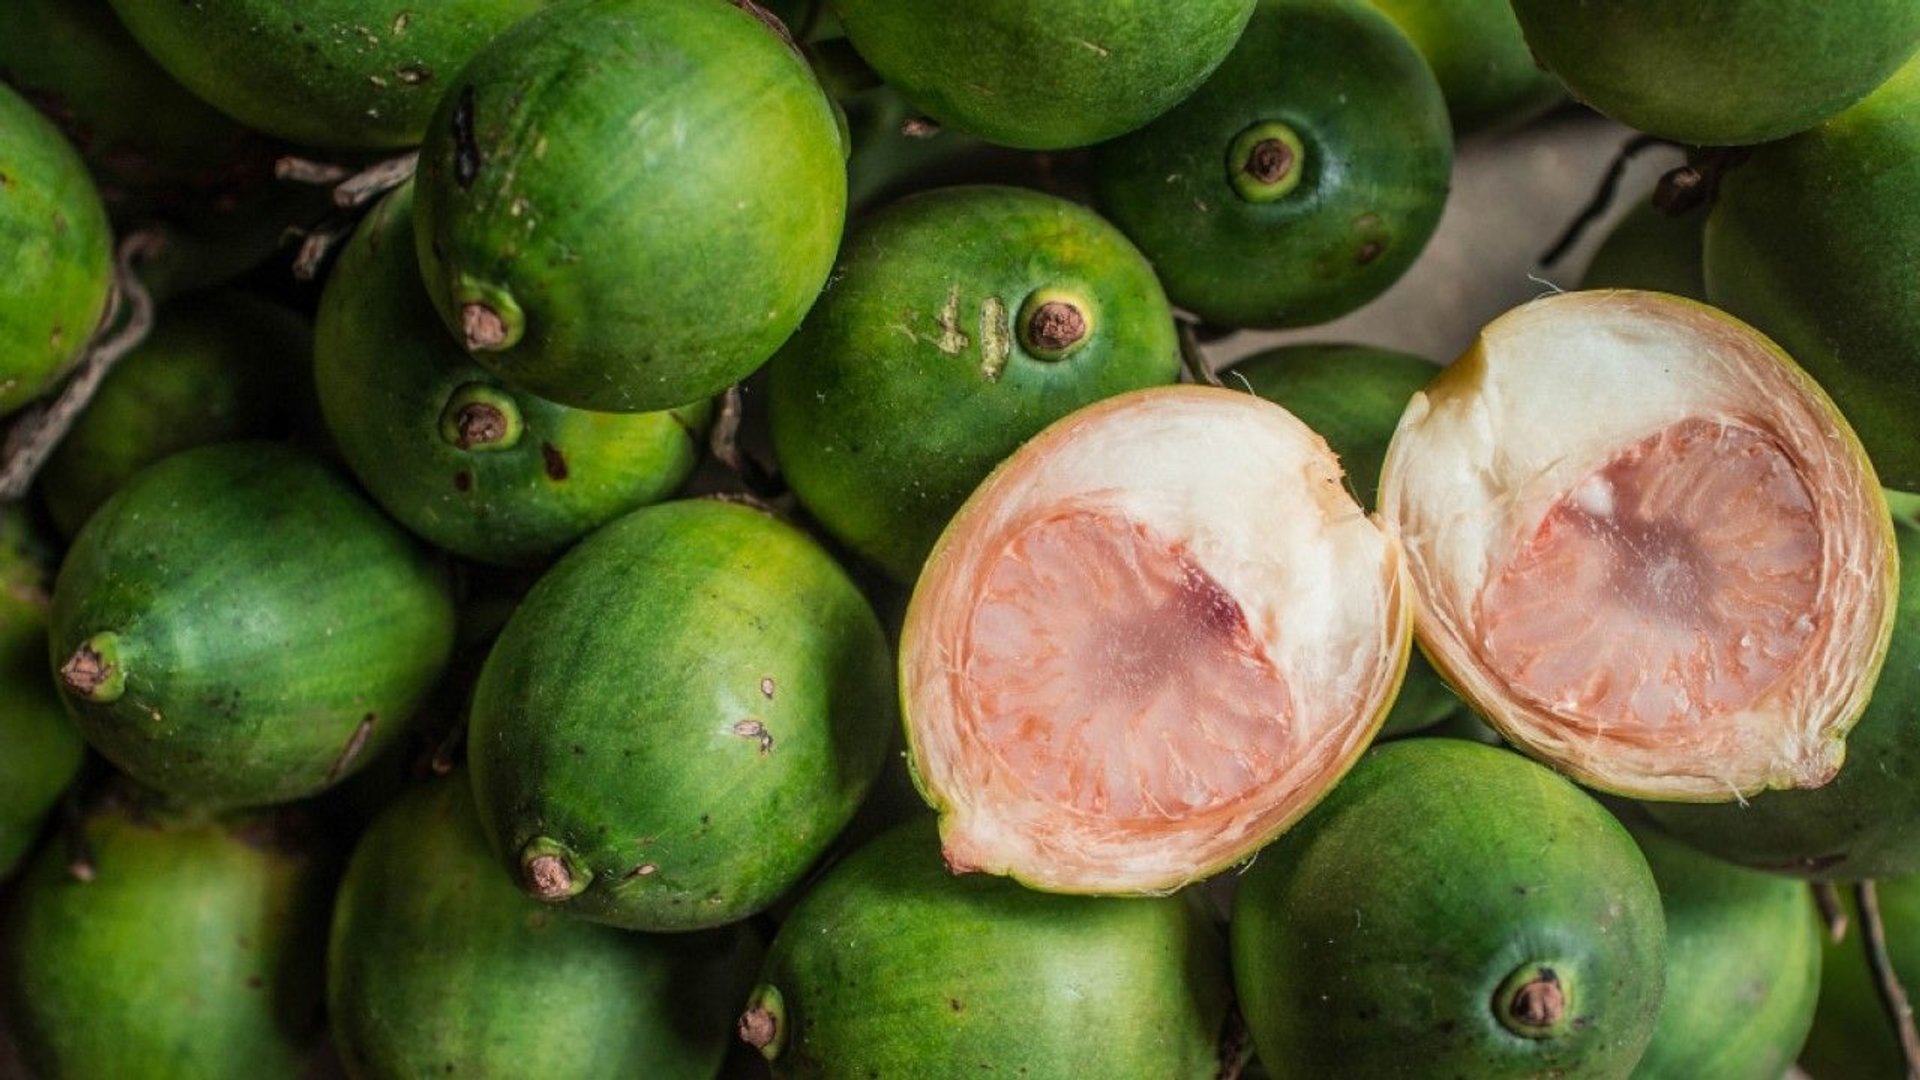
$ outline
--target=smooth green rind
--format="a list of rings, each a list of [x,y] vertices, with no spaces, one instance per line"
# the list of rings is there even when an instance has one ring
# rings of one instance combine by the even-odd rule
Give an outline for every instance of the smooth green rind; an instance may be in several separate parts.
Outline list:
[[[887,641],[867,602],[829,556],[805,535],[759,510],[719,501],[686,501],[642,509],[599,530],[554,565],[516,611],[490,654],[475,691],[469,731],[470,761],[482,819],[497,856],[530,895],[536,891],[523,874],[523,851],[565,851],[574,888],[590,873],[592,881],[561,905],[572,914],[632,929],[679,931],[725,925],[764,909],[791,887],[845,826],[880,770],[896,721]]]
[[[769,414],[774,451],[795,494],[825,529],[901,583],[911,583],[948,520],[994,466],[1050,423],[1086,405],[1125,391],[1175,382],[1180,369],[1173,317],[1150,267],[1122,234],[1090,211],[1053,196],[1010,188],[970,186],[927,193],[896,202],[853,233],[827,292],[770,367]],[[1019,315],[1030,298],[1052,288],[1072,291],[1088,314],[1089,335],[1063,359],[1046,359],[1022,343]]]
[[[1736,868],[1698,853],[1645,827],[1633,830],[1660,889],[1666,925],[1667,954],[1665,987],[1654,1037],[1632,1074],[1638,1080],[1777,1080],[1787,1073],[1811,1026],[1820,985],[1822,929],[1805,885]]]
[[[1817,1080],[1854,1080],[1858,1078],[1895,1078],[1908,1074],[1894,1023],[1881,1000],[1874,975],[1868,966],[1858,909],[1849,895],[1841,908],[1848,921],[1848,932],[1840,942],[1825,941],[1819,998],[1812,1027],[1799,1058],[1799,1066]],[[1892,969],[1907,989],[1920,985],[1920,875],[1878,880],[1876,890]]]
[[[229,191],[239,172],[256,163],[263,175],[270,166],[270,149],[238,123],[194,96],[160,68],[129,34],[106,0],[16,0],[7,13],[7,33],[0,36],[0,78],[26,96],[68,136],[92,171],[106,205],[118,218],[129,219],[194,198],[215,198]]]
[[[62,684],[67,705],[86,739],[114,764],[144,783],[192,804],[238,806],[282,802],[323,790],[362,766],[401,733],[439,674],[452,646],[454,612],[441,571],[424,551],[327,466],[305,452],[268,443],[230,443],[184,451],[142,471],[96,512],[76,538],[55,584],[49,656],[57,673],[84,641],[103,631],[117,635],[126,691],[112,703],[92,703]]]
[[[444,322],[486,368],[541,397],[578,408],[627,412],[669,409],[712,397],[760,367],[795,330],[828,277],[843,226],[847,178],[834,107],[799,56],[751,14],[717,0],[562,0],[497,39],[454,80],[429,130],[421,160],[415,219],[421,272]],[[504,341],[486,349],[466,331],[463,309],[483,302],[507,324]]]
[[[1409,400],[1440,371],[1437,365],[1411,354],[1358,345],[1295,345],[1268,350],[1238,361],[1221,376],[1228,387],[1241,387],[1286,409],[1326,440],[1339,459],[1356,500],[1371,513],[1375,506],[1380,472],[1388,445]],[[1424,729],[1451,716],[1464,706],[1417,649],[1410,654],[1404,681],[1378,736],[1386,739]]]
[[[525,897],[499,872],[478,821],[466,775],[462,773],[413,788],[385,811],[361,840],[338,891],[329,946],[327,1002],[333,1038],[349,1076],[362,1080],[450,1075],[475,1078],[628,1076],[654,1078],[712,1077],[733,1038],[733,1024],[761,956],[756,936],[744,927],[701,938],[665,938],[629,933],[557,913]]]
[[[327,425],[345,461],[378,502],[413,532],[459,555],[497,564],[529,564],[549,557],[609,520],[672,495],[698,463],[712,409],[706,400],[668,412],[629,414],[593,413],[561,406],[507,386],[448,339],[420,281],[414,249],[411,186],[397,190],[369,215],[331,273],[316,325],[316,380]],[[464,448],[443,436],[446,411],[462,388],[491,389],[518,417],[516,440]]]
[[[406,147],[420,142],[429,117],[457,69],[495,36],[546,5],[549,0],[445,0],[427,5],[386,0],[303,0],[297,5],[268,0],[112,0],[113,8],[144,49],[182,85],[247,126],[300,143],[342,149]]]
[[[1153,124],[1094,151],[1094,187],[1100,206],[1151,259],[1171,301],[1212,323],[1247,327],[1303,326],[1328,321],[1363,305],[1393,284],[1421,252],[1437,226],[1449,191],[1453,141],[1441,89],[1419,53],[1387,17],[1358,0],[1263,0],[1231,56],[1197,92]],[[1287,124],[1306,146],[1300,183],[1275,202],[1249,202],[1237,193],[1229,175],[1228,149],[1250,126],[1273,120]]]
[[[0,282],[7,283],[0,291],[0,416],[15,411],[50,387],[79,358],[106,312],[112,278],[112,239],[105,209],[83,162],[59,131],[16,92],[0,85]]]
[[[1274,1076],[1367,1078],[1405,1075],[1409,1062],[1418,1062],[1423,1075],[1484,1077],[1625,1076],[1652,1037],[1661,996],[1664,937],[1658,887],[1630,835],[1598,804],[1565,779],[1514,754],[1454,739],[1414,739],[1375,748],[1309,816],[1264,852],[1241,879],[1231,931],[1239,1003],[1263,1061]],[[1527,1039],[1508,1030],[1493,1011],[1494,996],[1513,972],[1528,964],[1550,965],[1566,990],[1570,1016],[1564,1036]]]
[[[1508,0],[1368,0],[1371,4],[1389,16],[1419,49],[1437,76],[1457,136],[1518,125],[1550,108],[1565,95],[1561,83],[1535,63]]]
[[[1644,808],[1664,829],[1702,851],[1742,866],[1819,880],[1854,880],[1920,873],[1920,497],[1889,492],[1899,556],[1899,598],[1892,638],[1871,700],[1847,738],[1846,759],[1836,777],[1820,788],[1760,792],[1741,803],[1709,804],[1647,803]]]
[[[33,1073],[46,1077],[138,1077],[144,1080],[260,1080],[305,1075],[317,1039],[327,912],[333,878],[333,859],[271,818],[166,822],[149,819],[137,809],[109,804],[90,815],[84,833],[96,876],[85,883],[68,874],[66,851],[55,845],[42,852],[21,884],[6,930],[4,981],[13,1032]]]
[[[941,0],[832,0],[848,38],[885,81],[937,122],[1002,145],[1035,150],[1086,146],[1137,129],[1180,102],[1220,64],[1244,28],[1256,0],[1064,0],[1042,5],[1019,0],[978,0],[959,9]]]
[[[1680,5],[1663,0],[1511,0],[1532,53],[1579,98],[1619,122],[1657,136],[1693,145],[1748,145],[1782,138],[1818,125],[1871,92],[1920,48],[1920,6],[1905,0],[1699,0]]]
[[[44,466],[38,481],[52,520],[65,536],[73,537],[98,506],[138,470],[173,453],[196,446],[248,438],[285,436],[304,398],[300,384],[308,377],[313,336],[305,321],[290,310],[240,293],[186,301],[163,312],[142,344],[118,362]]]
[[[1726,175],[1706,227],[1705,268],[1708,298],[1774,338],[1829,392],[1865,443],[1883,484],[1902,490],[1920,490],[1920,439],[1914,436],[1915,417],[1920,414],[1920,305],[1913,302],[1913,282],[1920,279],[1920,80],[1920,60],[1915,60],[1869,98],[1821,127],[1791,140],[1755,149],[1750,159]],[[1920,23],[1920,5],[1910,5],[1913,19]]]
[[[1580,289],[1623,288],[1662,292],[1704,302],[1707,298],[1703,263],[1705,214],[1696,212],[1680,217],[1670,216],[1645,199],[1619,221],[1594,254],[1580,282]]]
[[[1016,1076],[1034,1080],[1098,1077],[1212,1078],[1236,1073],[1240,1055],[1228,1034],[1230,993],[1222,941],[1191,896],[1132,899],[1072,897],[1030,891],[1007,879],[981,875],[950,876],[942,863],[933,821],[919,820],[891,830],[837,866],[810,891],[785,922],[769,954],[761,985],[777,990],[784,1015],[771,1073],[777,1078]]]

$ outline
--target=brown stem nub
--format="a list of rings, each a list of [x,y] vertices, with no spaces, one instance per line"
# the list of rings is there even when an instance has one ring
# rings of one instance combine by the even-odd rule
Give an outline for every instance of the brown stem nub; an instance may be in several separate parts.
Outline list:
[[[1849,918],[1841,902],[1837,888],[1832,882],[1813,882],[1811,888],[1814,898],[1831,942],[1836,945],[1843,941],[1849,928]]]
[[[1066,349],[1083,339],[1087,332],[1087,321],[1083,312],[1076,306],[1065,301],[1053,300],[1040,305],[1030,316],[1028,328],[1028,340],[1042,349],[1057,351]]]
[[[470,402],[461,408],[456,417],[457,447],[463,450],[479,445],[486,445],[498,442],[506,436],[509,426],[505,415],[499,408],[483,402]]]
[[[507,327],[501,316],[490,307],[482,303],[472,302],[464,305],[461,310],[462,329],[466,345],[470,351],[494,349],[503,344],[507,337]]]
[[[535,857],[526,864],[527,881],[534,895],[542,900],[553,901],[565,900],[572,895],[573,878],[564,861],[556,855],[547,854]]]
[[[778,1021],[774,1014],[766,1008],[756,1006],[743,1013],[738,1022],[738,1033],[741,1040],[756,1049],[763,1049],[773,1043],[778,1033]]]
[[[102,655],[84,643],[64,663],[59,670],[60,676],[68,687],[81,696],[90,697],[106,682],[111,673],[111,667]]]
[[[1255,145],[1248,157],[1243,171],[1262,184],[1276,184],[1294,168],[1295,155],[1291,147],[1278,138],[1269,138],[1261,141]]]
[[[1709,206],[1716,200],[1720,186],[1726,174],[1744,162],[1750,154],[1750,148],[1740,147],[1714,148],[1700,153],[1696,162],[1676,168],[1663,176],[1656,188],[1653,200],[1654,206],[1668,216],[1683,216],[1703,206]]]
[[[1862,925],[1862,936],[1870,968],[1875,976],[1876,988],[1886,1011],[1895,1026],[1909,1076],[1920,1076],[1920,1029],[1916,1029],[1912,1005],[1888,954],[1884,925],[1879,906],[1875,881],[1867,880],[1854,885],[1854,894]]]
[[[1526,1026],[1534,1028],[1549,1028],[1559,1023],[1564,1013],[1566,1004],[1565,993],[1556,976],[1550,971],[1542,970],[1539,976],[1520,987],[1511,999],[1510,1012],[1513,1019]]]
[[[158,232],[148,230],[129,234],[118,246],[113,284],[107,309],[99,329],[73,374],[52,402],[38,406],[20,415],[6,434],[3,465],[0,469],[0,502],[15,502],[25,495],[37,473],[97,391],[116,363],[145,339],[152,326],[154,305],[133,265],[158,251],[163,241]]]

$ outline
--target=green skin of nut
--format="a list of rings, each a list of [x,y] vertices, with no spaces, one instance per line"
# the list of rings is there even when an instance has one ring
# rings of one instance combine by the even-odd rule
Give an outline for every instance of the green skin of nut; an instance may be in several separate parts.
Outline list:
[[[22,92],[61,127],[93,171],[107,205],[117,218],[130,219],[184,198],[210,197],[230,187],[234,172],[253,164],[264,177],[270,166],[267,146],[238,123],[194,96],[163,71],[130,36],[106,0],[18,0],[8,15],[8,33],[0,37],[0,79]]]
[[[867,601],[826,553],[801,532],[753,508],[714,501],[686,501],[645,508],[599,530],[554,565],[513,615],[487,660],[474,693],[468,744],[480,814],[497,857],[530,894],[537,892],[525,859],[536,852],[558,859],[567,872],[558,891],[566,912],[630,929],[680,931],[724,925],[763,910],[794,885],[848,822],[881,768],[897,724],[890,649]]]
[[[67,717],[46,667],[45,644],[52,552],[47,550],[20,504],[0,508],[0,743],[7,751],[0,754],[0,880],[10,875],[32,844],[56,802],[81,767],[85,745]]]
[[[1042,5],[1019,0],[982,0],[957,8],[943,0],[836,0],[834,7],[851,42],[879,74],[925,114],[947,126],[1004,146],[1035,150],[1087,146],[1139,128],[1179,103],[1221,63],[1246,25],[1255,0],[1065,0]]]
[[[1799,1065],[1817,1080],[1903,1076],[1906,1066],[1895,1028],[1880,997],[1876,978],[1868,966],[1859,911],[1848,889],[1842,888],[1843,910],[1849,929],[1841,942],[1825,941],[1819,998],[1813,1024],[1799,1058]],[[1891,966],[1905,988],[1920,986],[1920,874],[1879,880],[1876,888]]]
[[[1662,292],[1706,302],[1703,260],[1705,214],[1696,212],[1674,218],[1643,199],[1612,230],[1595,253],[1581,281],[1581,289],[1625,288]]]
[[[1268,350],[1240,361],[1221,377],[1229,387],[1245,386],[1258,396],[1282,406],[1324,438],[1340,460],[1357,501],[1371,511],[1375,504],[1381,468],[1389,442],[1410,399],[1438,374],[1439,367],[1423,358],[1390,350],[1350,345],[1297,345]],[[1378,737],[1388,738],[1409,734],[1441,722],[1463,708],[1463,703],[1445,684],[1421,652],[1411,653],[1404,682]]]
[[[1229,60],[1193,95],[1155,123],[1094,151],[1094,187],[1100,206],[1151,259],[1172,301],[1212,323],[1248,327],[1302,326],[1327,321],[1362,306],[1400,279],[1436,229],[1449,189],[1453,141],[1441,89],[1421,55],[1386,17],[1359,0],[1263,0]],[[1228,150],[1247,129],[1274,121],[1289,126],[1306,150],[1290,167],[1301,170],[1299,182],[1284,198],[1251,202],[1237,191]]]
[[[1903,490],[1920,490],[1920,440],[1913,436],[1914,417],[1920,414],[1920,305],[1912,302],[1914,283],[1920,276],[1920,115],[1920,59],[1916,59],[1871,97],[1813,132],[1755,150],[1752,157],[1725,177],[1707,225],[1705,260],[1708,299],[1772,336],[1828,391],[1865,443],[1883,484]],[[1920,21],[1920,5],[1912,5],[1913,18]]]
[[[313,335],[303,319],[283,307],[243,294],[186,300],[161,312],[148,338],[118,362],[44,466],[38,480],[51,517],[62,533],[73,537],[99,505],[141,468],[176,452],[196,446],[242,439],[285,435],[306,395],[302,385],[309,377]]]
[[[852,1076],[1016,1075],[1034,1080],[1122,1077],[1214,1079],[1241,1056],[1228,1034],[1230,992],[1223,942],[1192,896],[1117,899],[1066,896],[1033,892],[1003,877],[949,874],[941,860],[934,821],[926,819],[893,829],[834,867],[782,924],[742,1029],[751,1026],[753,1006],[771,1005],[773,1041],[761,1050],[782,1080]]]
[[[1569,3],[1564,0],[1511,0],[1532,53],[1580,99],[1632,128],[1689,145],[1746,145],[1775,140],[1812,128],[1872,92],[1920,48],[1920,7],[1909,0],[1699,0],[1681,5],[1665,0],[1611,0],[1601,3]]]
[[[331,855],[282,831],[264,816],[217,821],[167,821],[111,804],[89,815],[84,832],[96,878],[84,884],[70,877],[65,848],[49,844],[22,880],[6,928],[8,955],[3,978],[14,1034],[34,1075],[84,1077],[137,1076],[147,1080],[290,1080],[305,1075],[320,1034],[318,1019],[327,915],[336,868]]]
[[[1509,0],[1368,0],[1397,24],[1428,61],[1442,87],[1456,136],[1516,126],[1544,112],[1565,96],[1561,83],[1534,63]]]
[[[316,327],[316,376],[322,410],[340,453],[376,500],[414,533],[457,554],[495,564],[524,565],[547,559],[608,520],[672,495],[698,463],[713,409],[707,400],[667,412],[614,414],[568,408],[511,388],[471,359],[447,336],[420,282],[413,244],[411,186],[396,190],[367,217],[330,276]],[[501,412],[518,414],[517,438],[463,446],[445,430],[462,391],[499,401]]]
[[[1820,990],[1823,930],[1804,884],[1737,868],[1706,856],[1627,818],[1658,884],[1665,914],[1667,950],[1665,989],[1654,1038],[1633,1071],[1636,1080],[1696,1080],[1703,1077],[1771,1079],[1785,1075],[1809,1032]]]
[[[105,209],[83,162],[56,128],[14,91],[0,84],[0,280],[8,283],[0,292],[0,416],[16,411],[47,389],[79,359],[106,312],[112,277],[112,240]]]
[[[1920,721],[1920,497],[1890,492],[1900,564],[1899,600],[1891,642],[1872,699],[1847,738],[1847,757],[1836,777],[1820,788],[1761,792],[1742,803],[1706,804],[1646,803],[1644,808],[1663,828],[1705,852],[1739,865],[1817,880],[1845,881],[1920,873]]]
[[[51,664],[56,673],[95,635],[113,635],[122,693],[94,702],[61,681],[66,704],[89,742],[124,772],[186,803],[246,807],[316,794],[359,768],[400,735],[448,659],[455,619],[442,571],[429,555],[319,458],[273,443],[228,443],[186,451],[144,470],[105,503],[76,537],[55,586],[50,635]]]
[[[761,959],[758,935],[743,925],[692,938],[634,934],[566,916],[524,896],[500,873],[478,822],[466,774],[412,786],[372,824],[353,855],[335,903],[328,967],[328,1014],[334,1042],[350,1075],[368,1080],[436,1075],[489,1078],[614,1076],[669,1077],[713,1076],[734,1037],[734,1023]]]
[[[901,583],[911,583],[948,520],[990,471],[1029,438],[1070,412],[1118,393],[1176,381],[1180,367],[1172,314],[1149,266],[1123,235],[1091,212],[1059,198],[1009,187],[943,189],[902,200],[871,219],[851,236],[832,285],[770,367],[769,414],[774,451],[795,494],[825,529]],[[1043,359],[1021,331],[1029,299],[1049,290],[1083,310],[1087,334],[1060,359]]]
[[[1627,1075],[1653,1035],[1663,979],[1664,935],[1659,890],[1633,839],[1604,808],[1565,779],[1515,754],[1455,739],[1411,739],[1373,749],[1315,811],[1263,853],[1242,877],[1231,928],[1238,999],[1262,1059],[1274,1077],[1390,1077],[1417,1060],[1430,1075],[1484,1078]],[[1533,965],[1553,970],[1566,1006],[1547,1038],[1518,1035],[1495,1008],[1496,994],[1516,971]]]
[[[403,148],[420,142],[431,114],[455,72],[496,35],[546,6],[550,0],[442,0],[436,3],[410,3],[403,0],[304,0],[297,4],[258,0],[181,3],[176,0],[112,0],[112,6],[142,47],[182,85],[247,126],[299,143],[344,150]]]
[[[752,14],[713,0],[564,0],[498,38],[452,81],[422,150],[415,214],[417,252],[433,302],[456,340],[471,342],[476,360],[518,387],[572,407],[623,413],[670,409],[710,398],[760,367],[793,332],[827,279],[844,224],[846,170],[835,109],[803,61]]]

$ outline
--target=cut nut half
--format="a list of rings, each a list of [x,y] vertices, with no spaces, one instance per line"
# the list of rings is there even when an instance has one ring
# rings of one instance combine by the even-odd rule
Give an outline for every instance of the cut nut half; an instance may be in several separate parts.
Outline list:
[[[1354,502],[1326,443],[1282,408],[1241,392],[1173,386],[1127,394],[1074,413],[1029,442],[986,481],[950,524],[918,583],[903,633],[901,677],[912,763],[923,792],[942,815],[942,841],[951,868],[1006,874],[1050,892],[1129,893],[1167,891],[1245,858],[1305,812],[1354,762],[1390,706],[1407,662],[1412,616],[1399,546]]]
[[[1447,678],[1514,744],[1592,786],[1640,798],[1726,801],[1767,788],[1822,785],[1842,763],[1845,733],[1865,706],[1889,638],[1896,588],[1894,538],[1878,482],[1852,430],[1820,389],[1772,341],[1715,308],[1655,293],[1608,291],[1558,295],[1523,306],[1488,325],[1473,348],[1411,402],[1388,449],[1379,511],[1406,546],[1416,596],[1419,643]]]

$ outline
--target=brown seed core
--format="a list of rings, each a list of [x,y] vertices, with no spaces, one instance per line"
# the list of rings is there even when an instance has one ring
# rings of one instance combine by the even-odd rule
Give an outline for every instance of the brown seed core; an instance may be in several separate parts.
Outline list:
[[[1244,172],[1262,184],[1275,184],[1285,178],[1294,166],[1295,156],[1291,146],[1279,139],[1267,139],[1255,144],[1244,167]]]
[[[61,668],[60,673],[66,684],[77,694],[90,697],[107,679],[113,669],[102,656],[88,645],[82,644]]]
[[[572,876],[563,860],[553,855],[541,855],[530,861],[526,867],[527,878],[535,896],[541,900],[554,901],[568,899],[572,890]]]
[[[500,441],[506,436],[508,428],[507,418],[503,412],[495,406],[482,402],[471,402],[462,407],[456,416],[457,448],[464,450],[476,445],[486,445]]]
[[[738,1034],[742,1041],[758,1049],[762,1049],[771,1044],[777,1035],[778,1023],[772,1012],[762,1007],[755,1007],[744,1012],[738,1022]]]
[[[473,350],[497,348],[506,341],[507,329],[503,320],[493,309],[482,303],[468,303],[462,307],[462,328],[467,348]]]
[[[1063,350],[1082,340],[1087,332],[1086,318],[1079,308],[1065,301],[1048,301],[1035,310],[1029,320],[1028,337],[1034,347],[1051,351]]]
[[[1509,1005],[1509,1014],[1521,1025],[1534,1028],[1548,1028],[1558,1024],[1565,1011],[1565,993],[1553,971],[1543,969],[1536,978],[1520,987],[1515,993]]]

